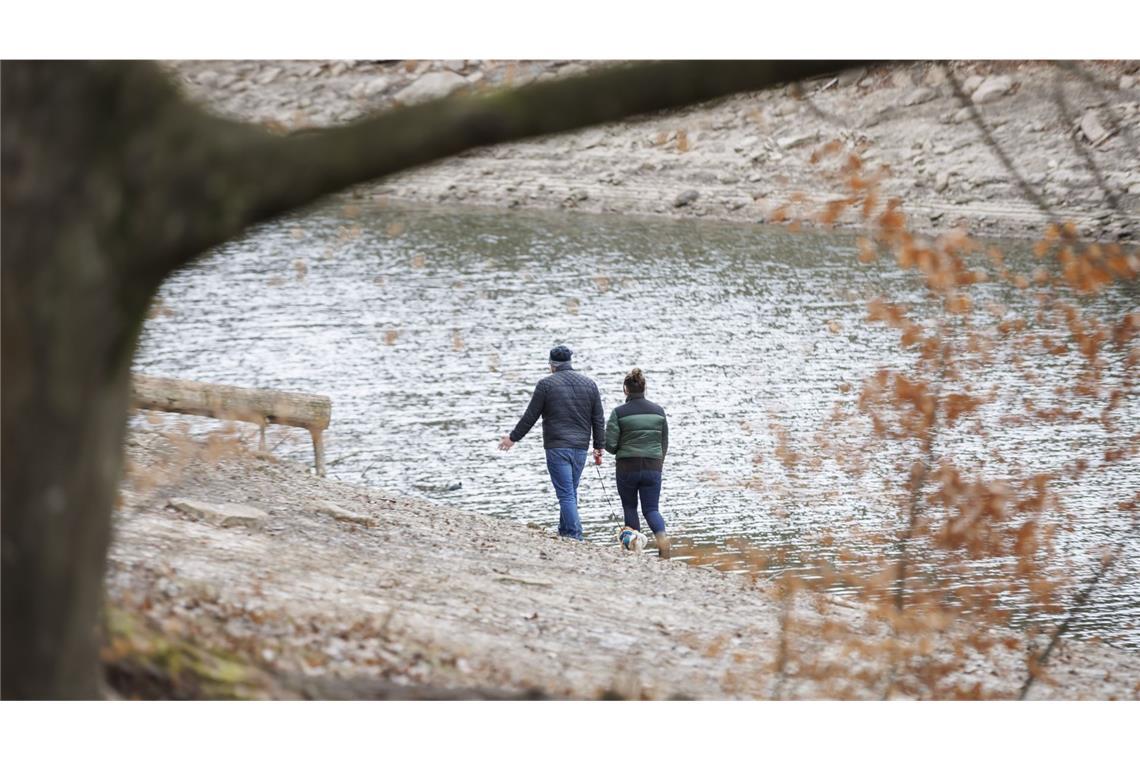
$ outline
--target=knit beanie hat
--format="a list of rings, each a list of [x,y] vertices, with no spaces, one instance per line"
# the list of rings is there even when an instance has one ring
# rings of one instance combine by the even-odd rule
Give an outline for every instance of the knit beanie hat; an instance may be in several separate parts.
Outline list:
[[[552,349],[549,354],[549,361],[552,363],[560,363],[570,361],[572,354],[571,349],[564,345],[560,344]]]

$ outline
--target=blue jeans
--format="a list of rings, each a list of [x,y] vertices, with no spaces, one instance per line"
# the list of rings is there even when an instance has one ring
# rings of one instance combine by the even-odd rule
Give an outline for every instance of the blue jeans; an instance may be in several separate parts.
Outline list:
[[[583,536],[578,512],[577,489],[585,465],[587,454],[587,449],[557,448],[546,449],[546,458],[548,471],[560,504],[559,535],[581,540]]]
[[[634,529],[640,531],[640,522],[637,511],[639,495],[642,511],[651,530],[656,534],[665,532],[665,522],[659,511],[659,501],[662,478],[662,472],[658,470],[643,470],[616,473],[616,482],[624,513],[625,525]]]

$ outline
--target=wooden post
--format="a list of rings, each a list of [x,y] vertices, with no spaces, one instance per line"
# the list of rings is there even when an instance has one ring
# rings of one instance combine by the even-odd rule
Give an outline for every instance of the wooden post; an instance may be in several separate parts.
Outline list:
[[[135,374],[132,378],[132,403],[135,408],[205,416],[219,419],[251,422],[260,426],[260,448],[265,449],[265,427],[270,424],[281,424],[307,429],[312,436],[317,474],[325,476],[323,434],[331,420],[331,399],[320,395],[247,388],[146,376]]]
[[[311,427],[310,432],[312,438],[316,467],[317,475],[321,477],[325,476],[324,452],[323,437],[323,431]]]

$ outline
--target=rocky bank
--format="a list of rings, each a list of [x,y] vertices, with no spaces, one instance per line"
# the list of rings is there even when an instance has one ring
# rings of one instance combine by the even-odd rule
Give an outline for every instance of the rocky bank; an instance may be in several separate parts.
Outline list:
[[[1050,220],[1074,221],[1083,237],[1131,241],[1140,231],[1140,62],[967,61],[874,65],[783,88],[731,97],[709,104],[559,135],[482,149],[383,181],[356,192],[406,202],[524,208],[565,208],[591,212],[714,218],[751,223],[798,219],[813,224],[824,203],[841,193],[825,162],[812,161],[824,145],[835,140],[872,170],[885,166],[884,197],[899,197],[914,229],[935,233],[962,226],[973,234],[1036,237]],[[282,131],[350,122],[376,109],[411,105],[435,97],[576,75],[606,63],[597,61],[180,61],[163,64],[189,95],[217,113]],[[851,213],[836,220],[839,226],[861,226],[863,218]]]

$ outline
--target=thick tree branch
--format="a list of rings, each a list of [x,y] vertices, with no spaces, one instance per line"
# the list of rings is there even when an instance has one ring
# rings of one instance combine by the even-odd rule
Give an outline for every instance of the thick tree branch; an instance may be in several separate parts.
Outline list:
[[[461,153],[472,148],[570,130],[658,110],[689,105],[743,91],[754,90],[839,71],[849,65],[844,62],[778,61],[665,62],[617,66],[599,72],[480,96],[455,96],[418,106],[392,109],[349,126],[323,129],[288,137],[261,136],[252,140],[249,131],[217,119],[218,149],[227,153],[224,174],[213,178],[215,186],[227,189],[201,209],[205,221],[189,226],[172,255],[174,264],[187,262],[209,247],[222,242],[250,224],[287,212],[332,192]]]

